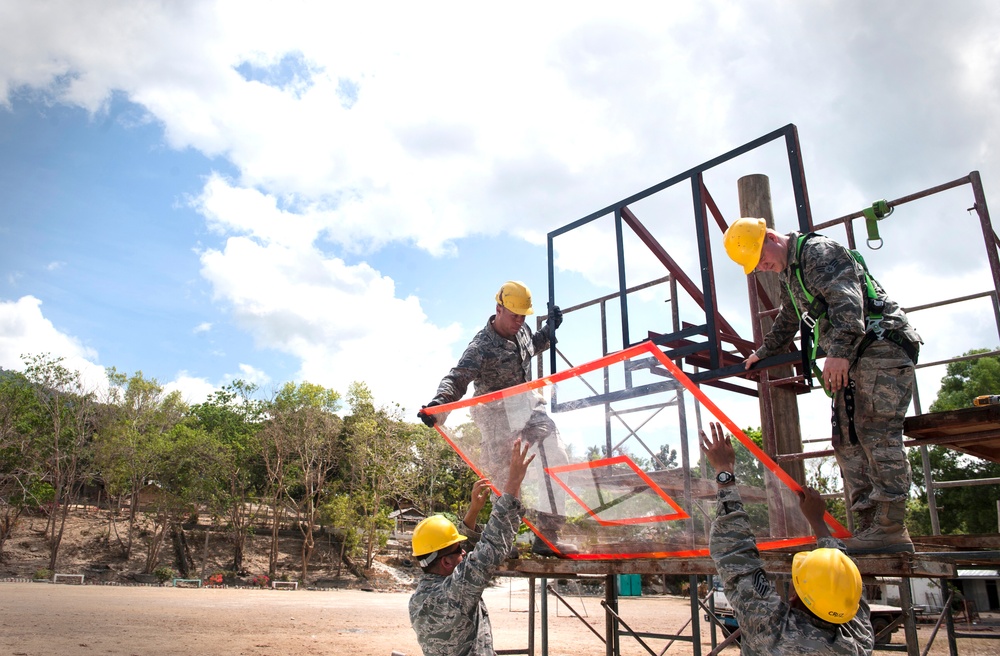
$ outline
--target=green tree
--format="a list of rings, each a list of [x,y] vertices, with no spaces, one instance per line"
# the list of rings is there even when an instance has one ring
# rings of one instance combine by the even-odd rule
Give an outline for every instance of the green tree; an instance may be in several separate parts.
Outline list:
[[[150,435],[146,447],[151,450],[155,468],[155,480],[151,481],[150,503],[153,526],[147,548],[144,573],[151,574],[156,567],[164,538],[181,522],[182,518],[195,511],[213,496],[219,476],[219,469],[222,458],[218,443],[203,429],[181,423],[165,434]]]
[[[1000,485],[985,486],[967,486],[935,490],[935,501],[938,508],[941,531],[945,534],[996,533],[997,518],[995,501],[1000,493]],[[972,401],[976,396],[1000,393],[1000,356],[983,356],[976,358],[949,363],[937,397],[929,408],[933,413],[972,407]],[[940,446],[928,446],[930,473],[934,481],[962,480],[1000,477],[1000,464],[987,461]],[[924,469],[920,449],[910,449],[908,455],[913,475],[913,489],[919,496],[908,503],[907,524],[909,530],[918,536],[932,533],[924,478],[920,474]],[[987,348],[967,351],[964,356],[969,357],[988,352]]]
[[[40,506],[45,500],[41,494],[43,486],[36,465],[33,438],[34,433],[33,424],[41,415],[33,389],[28,380],[21,373],[0,370],[0,560],[2,560],[4,546],[25,509]]]
[[[50,553],[49,570],[56,571],[57,559],[69,510],[76,498],[87,471],[91,454],[90,445],[95,418],[94,393],[86,387],[79,372],[69,370],[62,364],[63,359],[44,354],[23,357],[25,364],[25,377],[30,381],[41,412],[36,423],[35,446],[40,457],[41,468],[37,473],[52,486],[54,497],[45,530]]]
[[[655,454],[652,460],[652,466],[653,470],[669,470],[678,466],[678,453],[676,449],[670,448],[668,444],[664,443]]]
[[[109,386],[107,397],[102,405],[94,442],[95,465],[109,494],[120,507],[123,499],[128,508],[128,522],[124,537],[118,531],[117,512],[109,513],[109,537],[114,534],[126,560],[131,556],[139,513],[139,494],[146,482],[156,477],[157,463],[149,446],[183,420],[186,409],[179,392],[165,393],[163,387],[154,379],[146,379],[140,370],[130,376],[111,367],[107,371]]]
[[[366,568],[370,568],[375,555],[388,538],[390,524],[385,521],[389,510],[388,506],[402,498],[410,498],[417,488],[418,470],[414,463],[414,426],[403,421],[401,408],[397,404],[386,408],[376,408],[373,396],[364,383],[356,382],[349,387],[347,399],[351,412],[345,419],[343,437],[345,448],[345,487],[361,507],[359,513],[364,519],[362,534]]]
[[[320,517],[324,525],[331,527],[339,542],[340,546],[337,570],[337,576],[340,576],[342,564],[350,557],[356,556],[360,551],[360,535],[356,527],[362,524],[362,519],[358,512],[358,504],[347,494],[335,494],[328,496],[319,509]]]
[[[1000,356],[985,356],[977,358],[948,363],[937,397],[930,407],[931,413],[971,407],[973,399],[981,395],[1000,394]],[[967,357],[990,352],[986,349],[974,349],[962,354]]]
[[[295,386],[289,383],[281,390],[274,404],[274,420],[279,421],[292,438],[289,443],[297,464],[299,494],[293,499],[298,518],[298,524],[303,536],[301,555],[301,581],[306,582],[309,562],[315,548],[314,528],[319,522],[318,507],[327,484],[328,476],[335,468],[340,455],[338,439],[342,421],[334,412],[340,407],[340,394],[321,386],[305,383]]]
[[[468,501],[468,494],[477,477],[475,473],[461,458],[458,454],[436,431],[419,423],[406,426],[407,440],[412,440],[414,452],[415,481],[412,501],[428,513],[432,513],[447,510],[456,511],[456,506],[464,506]],[[469,442],[468,431],[478,430],[472,422],[460,426],[455,430],[456,439]],[[402,500],[406,495],[398,495]]]
[[[995,533],[997,526],[996,498],[1000,498],[1000,485],[966,486],[934,490],[937,509],[942,534],[972,534]],[[931,474],[935,481],[965,480],[984,478],[1000,478],[1000,464],[969,456],[941,446],[928,446],[928,452]],[[913,479],[913,488],[918,496],[908,502],[907,527],[916,535],[928,535],[932,533],[929,510],[926,500],[926,486],[923,476],[917,474]],[[908,454],[912,472],[923,472],[923,464],[919,449],[911,449]]]
[[[240,380],[236,380],[211,394],[206,401],[191,408],[191,417],[218,442],[221,448],[220,485],[210,507],[213,523],[218,515],[225,517],[227,530],[233,546],[233,555],[230,570],[242,571],[246,544],[259,513],[260,506],[255,503],[266,488],[266,478],[260,433],[265,417],[265,403],[253,397],[258,389],[256,385]],[[205,563],[207,559],[209,530],[205,532]]]

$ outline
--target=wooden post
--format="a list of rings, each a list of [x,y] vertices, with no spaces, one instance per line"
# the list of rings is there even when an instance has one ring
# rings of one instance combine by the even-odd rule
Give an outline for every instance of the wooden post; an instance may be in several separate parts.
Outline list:
[[[762,371],[758,389],[761,402],[762,430],[766,432],[769,427],[773,427],[773,436],[764,436],[765,451],[770,443],[776,451],[769,456],[802,452],[801,427],[796,395],[793,391],[770,386],[767,380],[785,378],[794,375],[793,366],[787,365]],[[752,217],[763,218],[769,228],[775,228],[768,177],[761,174],[753,174],[739,178],[737,183],[741,217]],[[777,274],[768,272],[752,274],[760,281],[764,290],[775,306],[779,306],[781,284]],[[808,532],[808,527],[797,507],[784,509],[787,528],[792,532]],[[805,470],[803,461],[781,462],[782,469],[801,485],[805,485]],[[773,322],[773,317],[765,316],[759,318],[761,334],[767,334]],[[759,307],[754,310],[759,313],[763,307]],[[769,408],[769,416],[765,416]]]

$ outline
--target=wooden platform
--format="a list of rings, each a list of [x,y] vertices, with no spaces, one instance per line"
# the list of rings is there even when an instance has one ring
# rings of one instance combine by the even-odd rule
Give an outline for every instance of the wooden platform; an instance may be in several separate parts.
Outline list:
[[[510,576],[524,576],[554,578],[574,578],[582,576],[629,574],[682,575],[698,575],[717,574],[712,558],[692,558],[593,560],[576,560],[549,558],[526,558],[505,561],[499,572]],[[1000,553],[995,552],[978,552],[978,556],[967,552],[870,555],[855,556],[862,576],[893,577],[951,578],[957,575],[957,564],[971,562],[988,562],[995,566],[1000,565]],[[793,553],[786,551],[765,551],[760,554],[766,571],[790,574]]]
[[[908,447],[927,445],[940,445],[987,460],[1000,463],[1000,405],[990,405],[943,412],[929,413],[905,418],[904,423],[904,434],[908,439],[905,444]]]

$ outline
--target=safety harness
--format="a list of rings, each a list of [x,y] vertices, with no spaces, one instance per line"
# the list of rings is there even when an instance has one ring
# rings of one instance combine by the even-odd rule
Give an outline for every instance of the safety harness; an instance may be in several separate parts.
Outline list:
[[[827,314],[828,305],[822,297],[812,295],[804,283],[802,272],[802,251],[805,243],[818,233],[808,233],[797,238],[795,263],[790,266],[799,283],[808,304],[804,311],[800,311],[790,285],[786,280],[786,288],[799,319],[802,339],[803,368],[808,379],[810,370],[815,377],[819,379],[827,396],[834,399],[834,395],[827,389],[816,361],[819,338],[819,322]],[[853,259],[863,267],[863,286],[866,298],[864,309],[866,332],[858,348],[856,358],[860,359],[868,346],[879,340],[888,340],[900,346],[916,365],[919,349],[901,332],[894,329],[885,329],[882,324],[885,301],[879,298],[876,289],[876,281],[872,278],[862,255],[857,250],[847,249]],[[848,432],[850,443],[859,444],[854,420],[855,400],[854,396],[855,382],[849,378],[844,390],[845,413],[848,421]],[[839,425],[834,400],[831,400],[831,419],[833,435],[839,435]]]
[[[819,323],[827,313],[828,305],[823,297],[813,295],[806,286],[802,274],[802,253],[804,246],[809,239],[819,235],[815,233],[809,233],[797,238],[795,263],[790,265],[794,276],[798,281],[808,305],[804,310],[800,310],[788,281],[785,282],[788,293],[800,322],[802,341],[803,366],[808,378],[810,372],[823,383],[822,375],[816,363],[820,332]],[[864,307],[866,331],[857,351],[858,360],[873,342],[880,340],[889,340],[902,348],[916,365],[919,349],[901,332],[894,329],[885,329],[882,324],[885,301],[879,297],[875,287],[877,283],[871,276],[863,256],[857,250],[848,249],[851,257],[863,267],[863,286],[866,298]],[[830,398],[832,395],[823,384],[824,390]]]

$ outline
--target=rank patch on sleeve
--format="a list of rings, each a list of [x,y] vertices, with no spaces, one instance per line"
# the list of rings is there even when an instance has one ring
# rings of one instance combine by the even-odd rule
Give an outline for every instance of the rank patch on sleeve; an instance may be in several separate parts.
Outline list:
[[[765,598],[770,597],[772,589],[771,585],[765,573],[762,569],[758,569],[753,576],[753,587],[758,596]]]

